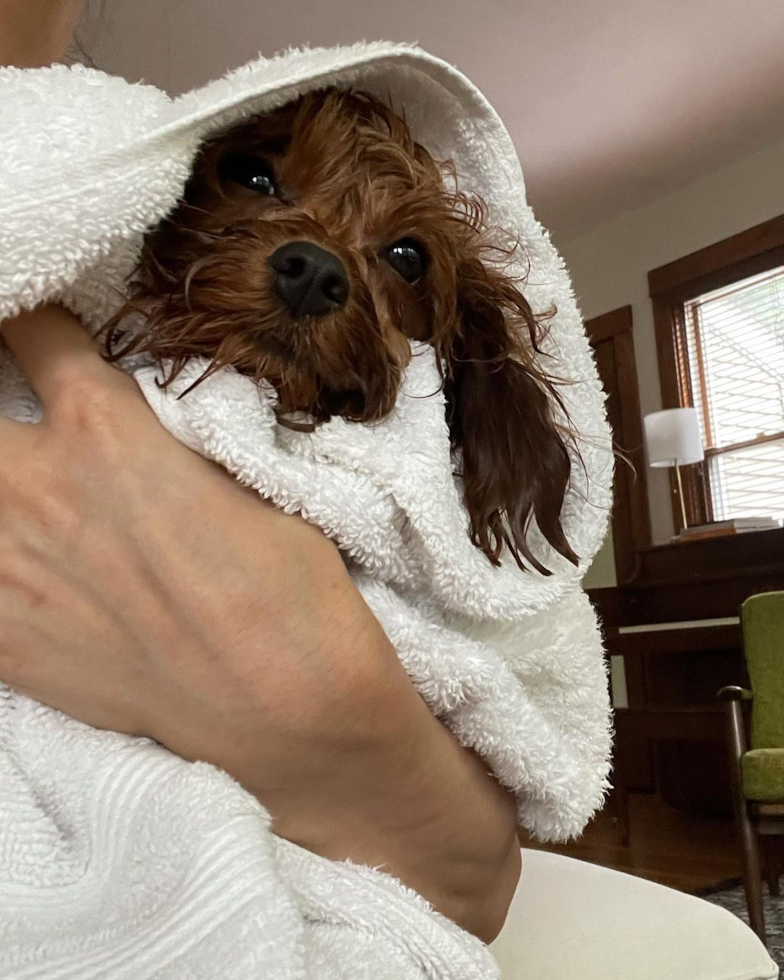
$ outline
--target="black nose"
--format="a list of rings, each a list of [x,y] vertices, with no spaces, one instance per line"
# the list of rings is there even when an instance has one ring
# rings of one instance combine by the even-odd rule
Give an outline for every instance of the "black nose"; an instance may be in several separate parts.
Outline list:
[[[336,255],[312,243],[305,241],[296,241],[282,246],[268,260],[275,273],[275,290],[287,305],[293,317],[310,316],[319,317],[336,310],[344,305],[349,295],[349,280],[344,266]]]

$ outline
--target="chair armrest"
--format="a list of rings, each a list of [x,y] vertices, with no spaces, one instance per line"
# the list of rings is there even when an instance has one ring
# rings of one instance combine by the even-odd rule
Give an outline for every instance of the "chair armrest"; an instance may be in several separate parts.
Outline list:
[[[721,701],[728,702],[753,699],[753,694],[750,690],[737,686],[731,685],[722,687],[717,693],[716,697]]]
[[[730,780],[736,819],[748,821],[745,800],[743,796],[741,760],[747,749],[746,734],[742,702],[753,699],[752,692],[739,686],[732,685],[721,688],[717,693],[717,698],[724,702],[726,722],[727,744],[730,773]]]
[[[727,726],[727,743],[729,751],[731,767],[737,770],[736,776],[739,786],[741,781],[740,766],[740,760],[747,750],[746,731],[742,702],[751,700],[753,696],[752,692],[739,686],[732,685],[723,687],[717,692],[717,698],[724,703]]]

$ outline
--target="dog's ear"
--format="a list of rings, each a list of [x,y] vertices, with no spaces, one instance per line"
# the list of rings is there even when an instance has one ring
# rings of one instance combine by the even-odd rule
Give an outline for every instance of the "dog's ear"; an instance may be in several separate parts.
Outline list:
[[[446,353],[445,380],[448,418],[453,448],[462,459],[461,468],[473,541],[497,566],[504,543],[521,568],[527,564],[544,574],[551,574],[532,553],[527,538],[532,517],[551,546],[575,564],[578,560],[566,539],[561,522],[561,511],[570,476],[570,459],[562,432],[553,419],[553,404],[561,403],[555,386],[533,359],[541,327],[514,280],[476,259],[462,263],[458,273],[458,328]]]

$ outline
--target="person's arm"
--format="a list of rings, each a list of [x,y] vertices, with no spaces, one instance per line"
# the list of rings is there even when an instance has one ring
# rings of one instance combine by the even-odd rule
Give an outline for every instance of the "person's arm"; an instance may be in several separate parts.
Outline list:
[[[31,68],[47,66],[61,59],[69,43],[84,5],[84,0],[0,0],[0,66],[14,66],[24,68]]]
[[[182,446],[162,428],[131,379],[105,363],[75,317],[51,306],[0,325],[0,330],[44,403],[44,421],[32,426],[0,419],[0,680],[97,727],[151,736],[185,759],[203,759],[224,768],[269,808],[276,832],[318,853],[383,867],[419,891],[441,911],[484,939],[492,939],[502,924],[520,872],[514,803],[474,755],[462,749],[417,696],[392,647],[352,583],[335,546],[317,529],[264,503],[221,470]]]

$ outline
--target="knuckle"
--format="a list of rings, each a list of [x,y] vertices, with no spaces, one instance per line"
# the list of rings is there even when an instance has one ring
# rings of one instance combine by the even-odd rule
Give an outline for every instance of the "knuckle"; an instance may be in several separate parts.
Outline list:
[[[51,547],[53,542],[59,540],[67,541],[80,526],[79,514],[69,494],[59,481],[50,480],[46,485],[41,485],[31,492],[27,513],[29,519],[43,539],[46,547]]]

